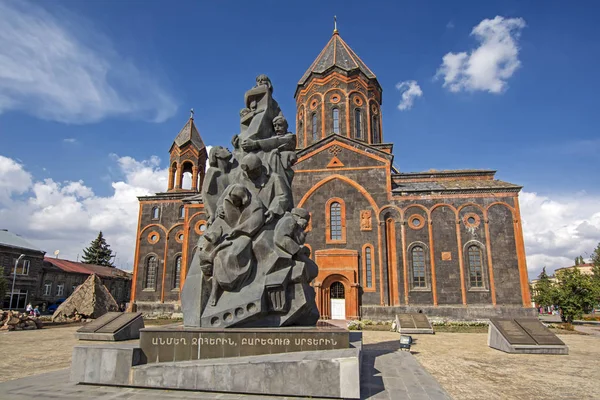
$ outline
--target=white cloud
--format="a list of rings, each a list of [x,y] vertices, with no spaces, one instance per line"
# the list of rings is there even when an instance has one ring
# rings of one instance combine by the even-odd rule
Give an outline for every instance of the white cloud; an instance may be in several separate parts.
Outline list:
[[[443,61],[436,74],[436,78],[444,77],[444,86],[454,93],[462,90],[471,91],[485,91],[493,93],[500,93],[504,91],[507,85],[506,81],[511,77],[521,64],[518,58],[519,51],[518,42],[521,30],[526,26],[525,20],[521,18],[505,18],[497,16],[493,19],[485,19],[472,29],[471,34],[480,42],[480,46],[468,52],[453,53],[449,52],[443,57]]]
[[[66,143],[72,144],[77,143],[77,139],[73,138],[67,138],[63,139],[63,142]]]
[[[401,100],[397,108],[402,111],[412,108],[415,99],[422,96],[423,92],[417,82],[413,80],[409,80],[396,84],[396,88],[401,92]]]
[[[121,115],[150,121],[161,122],[173,115],[177,108],[174,99],[157,81],[157,77],[151,76],[115,51],[107,37],[93,29],[92,24],[55,6],[51,12],[43,8],[40,3],[31,3],[27,1],[0,2],[0,100],[0,114],[9,110],[20,110],[43,119],[67,123],[85,123],[98,121],[107,117]]]
[[[455,25],[453,21],[449,21],[446,26],[447,29],[452,29],[456,26]]]
[[[20,234],[50,254],[59,249],[60,257],[75,260],[96,236],[98,231],[102,230],[113,250],[117,252],[118,266],[131,269],[133,262],[139,205],[137,196],[148,195],[166,190],[168,175],[166,169],[160,169],[160,160],[156,157],[141,162],[129,157],[112,156],[124,178],[112,183],[113,194],[105,197],[96,195],[93,190],[82,181],[57,182],[51,179],[35,181],[26,170],[25,166],[9,158],[0,156],[0,196],[4,196],[4,201],[0,203],[0,227]]]
[[[535,193],[523,192],[520,195],[520,202],[529,274],[530,279],[535,278],[545,265],[549,273],[557,268],[573,265],[575,257],[581,255],[587,260],[590,254],[600,241],[600,197],[589,195],[585,193],[578,193],[568,196],[541,196]]]

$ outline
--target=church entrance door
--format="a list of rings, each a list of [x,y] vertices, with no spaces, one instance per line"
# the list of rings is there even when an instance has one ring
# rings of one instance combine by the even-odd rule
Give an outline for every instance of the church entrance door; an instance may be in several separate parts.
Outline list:
[[[344,286],[341,282],[337,281],[332,283],[330,288],[331,308],[331,319],[337,319],[342,320],[346,319],[345,311],[346,307],[345,300],[345,291]]]

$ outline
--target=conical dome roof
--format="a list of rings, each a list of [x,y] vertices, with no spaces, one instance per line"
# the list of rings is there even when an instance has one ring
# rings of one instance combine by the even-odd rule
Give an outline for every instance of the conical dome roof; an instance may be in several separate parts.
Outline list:
[[[336,29],[330,40],[313,63],[298,82],[299,86],[304,85],[307,81],[311,74],[324,74],[334,67],[336,67],[348,73],[356,71],[361,71],[368,79],[376,79],[375,75],[341,37]]]

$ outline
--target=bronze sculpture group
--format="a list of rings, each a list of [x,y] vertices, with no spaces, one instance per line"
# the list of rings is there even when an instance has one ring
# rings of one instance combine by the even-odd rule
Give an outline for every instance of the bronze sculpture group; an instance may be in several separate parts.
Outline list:
[[[212,328],[242,327],[315,326],[319,316],[315,301],[315,292],[310,283],[317,275],[318,267],[310,258],[310,252],[304,245],[310,214],[304,209],[294,207],[291,185],[294,174],[292,167],[297,160],[295,151],[296,135],[288,131],[288,124],[272,94],[273,88],[268,76],[260,75],[256,80],[256,85],[245,94],[245,106],[240,113],[240,133],[232,137],[233,152],[219,146],[212,148],[209,155],[209,166],[201,192],[209,226],[200,238],[182,293],[182,304],[185,325]]]

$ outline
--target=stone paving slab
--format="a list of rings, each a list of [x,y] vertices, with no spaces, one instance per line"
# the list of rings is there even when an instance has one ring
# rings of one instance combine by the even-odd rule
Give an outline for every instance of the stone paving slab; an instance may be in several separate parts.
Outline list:
[[[207,392],[199,392],[167,390],[140,389],[117,387],[85,385],[79,385],[69,382],[70,369],[56,371],[0,383],[0,398],[10,400],[28,400],[33,398],[48,399],[59,399],[144,400],[174,399],[239,400],[269,400],[298,399],[298,397],[288,397]],[[411,353],[397,350],[398,343],[394,341],[363,346],[363,367],[361,375],[361,399],[420,400],[446,400],[450,398],[437,382],[419,363]]]

